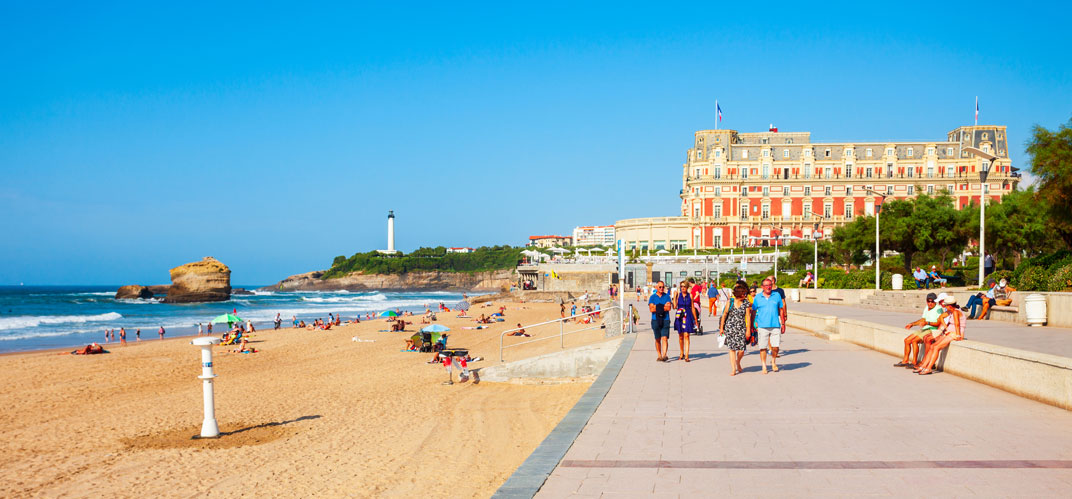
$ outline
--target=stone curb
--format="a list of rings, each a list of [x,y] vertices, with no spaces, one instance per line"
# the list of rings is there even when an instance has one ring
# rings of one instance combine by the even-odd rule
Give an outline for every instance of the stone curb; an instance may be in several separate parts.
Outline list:
[[[627,334],[623,339],[617,350],[599,376],[555,428],[496,492],[492,498],[531,498],[536,494],[565,455],[598,407],[610,389],[629,355],[636,340],[637,334]]]

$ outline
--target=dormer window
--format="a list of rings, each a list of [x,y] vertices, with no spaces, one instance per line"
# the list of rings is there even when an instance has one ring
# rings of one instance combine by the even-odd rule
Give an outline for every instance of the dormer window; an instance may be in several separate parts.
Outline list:
[[[909,157],[913,157],[914,153],[914,151],[912,147],[908,147],[906,151],[906,156]]]

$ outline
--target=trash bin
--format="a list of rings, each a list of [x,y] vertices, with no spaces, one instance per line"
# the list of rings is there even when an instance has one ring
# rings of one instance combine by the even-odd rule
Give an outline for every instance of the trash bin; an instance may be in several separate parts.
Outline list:
[[[897,290],[903,290],[903,274],[892,274],[892,289]]]
[[[798,289],[792,289],[791,292],[791,301],[795,302],[799,302],[800,300],[800,294]]]
[[[1047,322],[1047,305],[1045,296],[1038,294],[1031,294],[1024,297],[1024,302],[1026,321],[1028,325],[1036,327],[1041,326]]]

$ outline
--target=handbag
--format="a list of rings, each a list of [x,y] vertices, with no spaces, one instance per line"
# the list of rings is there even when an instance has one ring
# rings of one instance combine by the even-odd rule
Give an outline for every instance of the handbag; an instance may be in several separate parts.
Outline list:
[[[719,334],[718,337],[718,348],[723,349],[725,348],[725,342],[726,338],[725,334]]]

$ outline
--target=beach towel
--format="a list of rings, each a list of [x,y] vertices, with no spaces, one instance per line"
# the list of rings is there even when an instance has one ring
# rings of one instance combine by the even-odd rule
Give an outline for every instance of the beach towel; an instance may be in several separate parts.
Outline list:
[[[90,355],[97,354],[110,353],[102,348],[98,343],[93,343],[85,346],[81,349],[70,352],[70,354],[77,355]]]

